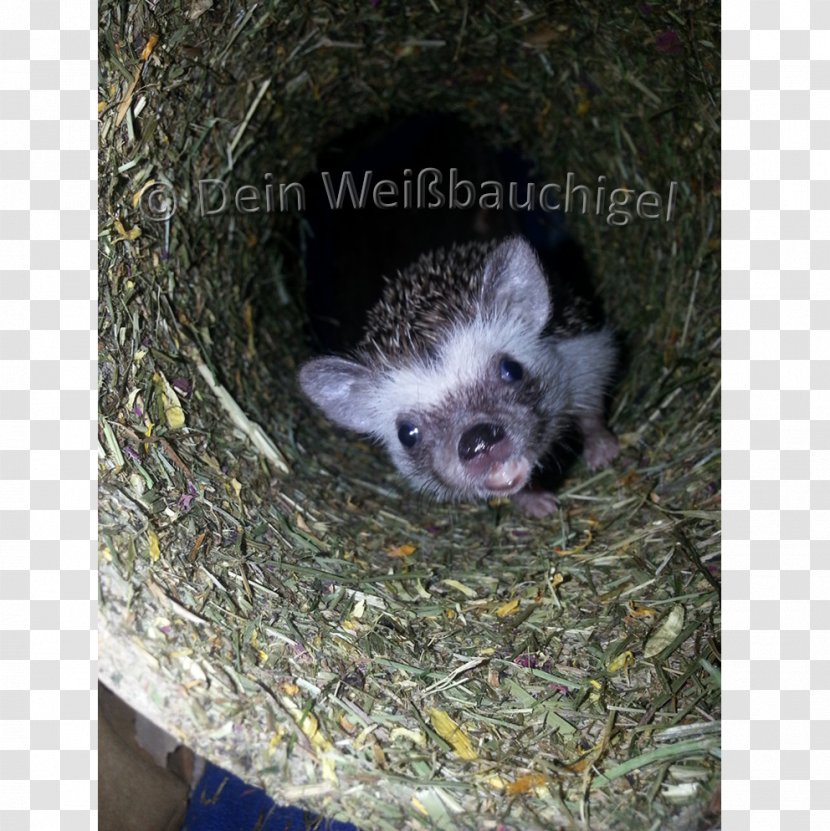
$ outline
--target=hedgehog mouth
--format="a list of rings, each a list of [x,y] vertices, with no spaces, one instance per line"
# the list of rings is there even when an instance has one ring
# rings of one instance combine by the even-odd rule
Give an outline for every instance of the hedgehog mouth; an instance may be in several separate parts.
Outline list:
[[[530,463],[525,457],[521,456],[494,463],[482,480],[484,486],[492,495],[510,495],[522,489],[529,479],[532,467]]]

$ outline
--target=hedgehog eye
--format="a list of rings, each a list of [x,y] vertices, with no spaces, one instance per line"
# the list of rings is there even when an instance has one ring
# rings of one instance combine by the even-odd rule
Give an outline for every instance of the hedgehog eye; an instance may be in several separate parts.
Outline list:
[[[402,422],[398,428],[398,436],[399,440],[404,447],[411,450],[420,440],[420,432],[418,427],[409,422]]]
[[[499,367],[500,376],[502,380],[508,383],[513,383],[521,380],[523,376],[523,368],[521,364],[514,360],[508,357],[504,357],[500,362]]]

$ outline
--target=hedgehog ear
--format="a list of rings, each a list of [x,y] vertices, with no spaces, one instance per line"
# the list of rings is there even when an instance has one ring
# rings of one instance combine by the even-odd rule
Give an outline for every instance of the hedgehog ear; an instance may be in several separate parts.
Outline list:
[[[320,408],[331,421],[356,432],[371,433],[376,426],[371,416],[371,396],[374,386],[373,374],[367,367],[358,362],[339,357],[323,357],[310,360],[301,367],[299,380],[302,390],[310,400]]]
[[[505,311],[516,314],[530,325],[541,331],[547,323],[552,311],[547,279],[534,249],[524,238],[518,236],[509,238],[496,247],[487,257],[484,264],[483,283],[483,299],[487,307],[498,312]]]

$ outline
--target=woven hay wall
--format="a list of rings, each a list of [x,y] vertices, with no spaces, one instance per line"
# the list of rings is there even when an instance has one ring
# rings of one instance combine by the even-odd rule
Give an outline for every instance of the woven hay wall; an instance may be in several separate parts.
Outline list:
[[[109,2],[101,3],[100,132],[100,593],[101,671],[104,681],[198,751],[286,801],[371,828],[708,828],[717,825],[719,693],[718,217],[719,161],[717,6],[709,2],[518,4],[387,3]],[[666,193],[671,180],[679,183],[674,220],[610,226],[600,217],[569,217],[595,271],[610,317],[625,335],[629,362],[611,417],[624,450],[612,469],[592,476],[578,463],[564,483],[560,515],[532,523],[506,505],[437,506],[412,499],[376,449],[329,429],[297,394],[295,367],[309,352],[303,330],[302,262],[296,213],[198,215],[198,181],[213,178],[230,184],[294,181],[313,171],[317,152],[338,133],[368,117],[430,110],[449,111],[538,159],[543,181],[597,181]]]

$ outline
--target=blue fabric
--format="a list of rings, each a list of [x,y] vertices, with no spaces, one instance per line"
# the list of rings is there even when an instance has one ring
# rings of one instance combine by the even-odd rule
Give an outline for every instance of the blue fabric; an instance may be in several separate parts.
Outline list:
[[[354,826],[347,823],[325,819],[298,808],[276,805],[263,790],[246,785],[242,780],[221,768],[208,763],[190,801],[186,818],[182,831],[360,831]]]

